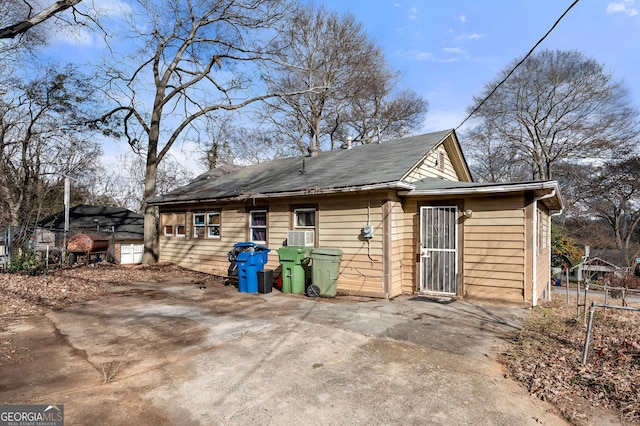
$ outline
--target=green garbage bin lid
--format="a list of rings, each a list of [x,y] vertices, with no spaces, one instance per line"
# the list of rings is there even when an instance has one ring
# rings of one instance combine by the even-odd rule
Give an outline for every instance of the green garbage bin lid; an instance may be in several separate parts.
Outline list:
[[[301,261],[308,257],[311,247],[297,246],[284,246],[278,249],[279,260],[290,261]]]
[[[344,253],[341,249],[333,248],[313,248],[315,249],[311,250],[311,255],[313,256],[314,254],[319,255],[323,255],[340,256]]]

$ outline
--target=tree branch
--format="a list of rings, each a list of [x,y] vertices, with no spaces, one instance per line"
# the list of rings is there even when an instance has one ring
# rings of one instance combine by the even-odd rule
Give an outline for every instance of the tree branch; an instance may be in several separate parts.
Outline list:
[[[0,29],[0,39],[11,39],[27,31],[31,28],[47,20],[56,14],[74,6],[83,0],[60,0],[31,17],[17,23]]]

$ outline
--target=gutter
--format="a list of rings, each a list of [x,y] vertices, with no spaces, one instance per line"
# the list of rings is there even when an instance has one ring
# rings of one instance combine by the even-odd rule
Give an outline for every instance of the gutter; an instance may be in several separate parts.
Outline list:
[[[453,195],[478,194],[518,192],[537,189],[542,190],[551,189],[555,191],[558,182],[552,181],[548,182],[538,183],[528,183],[508,185],[491,185],[479,187],[438,188],[417,190],[399,191],[397,195],[405,196],[444,195],[442,194]]]
[[[161,206],[161,205],[184,204],[212,203],[217,202],[238,201],[262,199],[283,198],[287,197],[319,195],[332,194],[349,193],[364,191],[371,191],[388,189],[403,190],[405,191],[414,189],[414,185],[401,181],[367,185],[355,187],[331,188],[316,188],[293,191],[272,193],[245,193],[233,196],[218,198],[198,199],[184,200],[176,199],[165,201],[154,201],[147,203],[150,205]]]

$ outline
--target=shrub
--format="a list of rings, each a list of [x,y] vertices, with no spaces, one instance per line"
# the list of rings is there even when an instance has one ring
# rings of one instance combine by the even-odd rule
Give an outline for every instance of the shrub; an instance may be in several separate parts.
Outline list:
[[[26,273],[30,275],[37,275],[45,272],[46,266],[46,262],[38,259],[34,252],[28,251],[30,252],[25,252],[15,258],[12,259],[7,268],[7,272],[12,273]]]

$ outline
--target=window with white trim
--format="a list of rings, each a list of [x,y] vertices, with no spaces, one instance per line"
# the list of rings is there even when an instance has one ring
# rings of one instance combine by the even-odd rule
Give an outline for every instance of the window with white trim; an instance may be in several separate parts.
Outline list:
[[[185,213],[169,213],[162,213],[161,216],[162,231],[162,235],[166,237],[184,236],[185,222]]]
[[[249,212],[249,221],[250,241],[258,243],[266,243],[267,239],[267,210],[253,210]]]
[[[312,208],[298,208],[294,210],[294,228],[299,229],[315,229],[315,223],[316,209]]]
[[[207,238],[220,238],[221,228],[221,214],[219,210],[214,212],[207,212]]]
[[[204,238],[205,232],[205,213],[193,213],[193,238]]]

